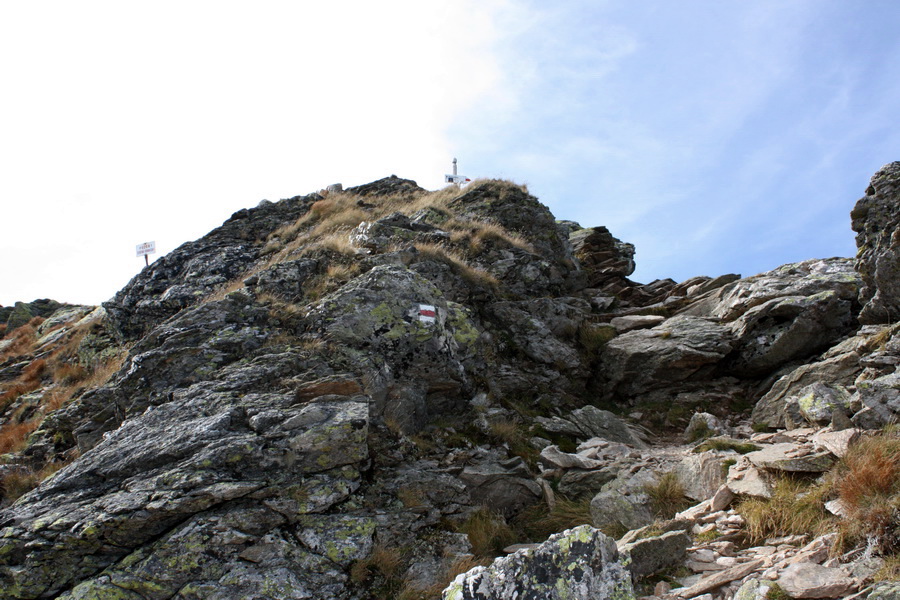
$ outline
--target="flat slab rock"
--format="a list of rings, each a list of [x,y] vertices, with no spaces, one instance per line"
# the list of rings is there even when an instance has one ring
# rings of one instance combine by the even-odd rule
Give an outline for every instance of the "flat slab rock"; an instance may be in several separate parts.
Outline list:
[[[745,455],[755,466],[766,469],[790,472],[803,472],[816,473],[828,471],[836,460],[830,452],[811,452],[808,448],[792,443],[778,443],[764,447],[760,451],[751,452]]]
[[[777,582],[792,598],[841,598],[855,588],[855,581],[841,568],[831,568],[810,562],[791,564],[781,573]]]

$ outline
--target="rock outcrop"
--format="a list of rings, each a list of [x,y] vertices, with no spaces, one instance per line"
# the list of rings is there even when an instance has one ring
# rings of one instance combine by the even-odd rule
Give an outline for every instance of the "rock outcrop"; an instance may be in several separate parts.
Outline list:
[[[897,209],[900,198],[900,162],[892,162],[881,168],[872,178],[865,196],[857,202],[851,213],[852,229],[857,232],[856,243],[858,250],[856,266],[863,280],[863,286],[860,290],[859,300],[864,305],[859,317],[861,323],[866,324],[895,322],[900,316],[900,214]]]
[[[815,478],[835,469],[871,431],[900,418],[900,330],[891,323],[896,305],[897,162],[879,171],[852,214],[861,252],[858,259],[807,260],[747,278],[731,275],[632,283],[634,248],[602,228],[559,221],[522,186],[494,180],[432,193],[395,176],[344,191],[337,187],[240,211],[202,239],[184,245],[146,268],[102,308],[33,303],[0,313],[8,325],[0,342],[0,597],[17,599],[130,599],[437,598],[532,598],[709,598],[762,597],[779,588],[798,598],[866,593],[876,571],[856,550],[836,552],[835,536],[795,534],[751,540],[739,500],[777,497],[783,478]],[[847,518],[849,508],[830,496],[820,509]]]

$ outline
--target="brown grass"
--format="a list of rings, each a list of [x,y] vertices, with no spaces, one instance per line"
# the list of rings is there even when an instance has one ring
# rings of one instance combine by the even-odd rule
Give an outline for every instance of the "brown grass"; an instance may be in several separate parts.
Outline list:
[[[762,543],[766,538],[798,534],[820,535],[833,527],[834,520],[825,510],[823,504],[824,488],[811,488],[803,483],[786,478],[775,483],[772,497],[768,499],[748,498],[738,504],[737,510],[746,521],[745,532],[751,543]]]
[[[418,242],[413,245],[423,257],[445,263],[452,268],[457,275],[472,285],[482,287],[495,288],[499,285],[497,279],[489,273],[476,267],[471,266],[460,253],[441,244]]]
[[[545,504],[537,504],[523,511],[516,519],[516,524],[524,533],[527,539],[534,541],[543,541],[551,535],[580,525],[592,525],[592,520],[590,508],[591,496],[580,500],[570,500],[564,496],[557,494],[553,508],[548,510]]]
[[[656,483],[646,485],[644,489],[651,501],[651,507],[656,517],[663,519],[673,518],[676,513],[689,507],[692,503],[686,498],[684,487],[675,472],[669,472],[661,475]]]
[[[486,507],[482,507],[472,512],[468,518],[458,527],[458,531],[467,535],[475,555],[482,558],[492,558],[500,555],[505,547],[515,543],[517,537],[502,515]]]
[[[7,324],[5,323],[0,323],[0,338],[1,340],[5,336],[7,328]]]
[[[6,503],[11,503],[26,493],[37,487],[40,483],[73,461],[74,457],[69,460],[49,463],[39,470],[35,471],[28,469],[7,473],[0,481],[0,494]]]
[[[29,353],[33,350],[33,346],[36,339],[36,326],[30,322],[13,330],[10,335],[12,340],[12,344],[5,348],[0,355],[0,361],[10,357],[18,356]]]
[[[39,359],[30,363],[23,371],[20,378],[25,381],[39,381],[41,377],[47,369],[48,365],[46,359]]]
[[[890,433],[883,434],[864,438],[852,446],[830,474],[829,480],[847,514],[847,518],[842,521],[841,533],[844,543],[857,542],[864,539],[876,546],[879,551],[888,553],[900,550],[900,437]]]
[[[0,430],[0,454],[18,451],[24,447],[27,437],[37,428],[40,423],[41,419],[36,419],[20,423],[6,423]]]

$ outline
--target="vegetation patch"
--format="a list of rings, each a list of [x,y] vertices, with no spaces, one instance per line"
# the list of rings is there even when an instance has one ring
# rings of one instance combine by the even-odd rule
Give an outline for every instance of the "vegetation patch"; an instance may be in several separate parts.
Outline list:
[[[669,472],[661,475],[656,483],[648,484],[643,489],[651,499],[651,508],[657,518],[670,519],[678,512],[689,507],[691,503],[685,495],[684,487],[676,473]]]
[[[694,454],[712,450],[721,451],[734,451],[740,454],[747,454],[747,453],[760,450],[760,446],[747,442],[742,442],[727,438],[709,438],[697,446],[693,450]]]
[[[468,537],[474,553],[477,557],[486,558],[494,558],[502,554],[504,548],[516,542],[516,536],[513,530],[507,522],[503,515],[486,507],[481,507],[471,513],[467,519],[456,528],[458,532],[465,533]]]
[[[768,499],[756,498],[748,498],[737,504],[737,510],[745,521],[745,532],[750,542],[754,544],[763,542],[766,538],[800,534],[821,535],[834,527],[834,519],[824,508],[823,500],[828,488],[821,486],[813,488],[804,482],[788,478],[782,478],[775,483],[772,497]]]
[[[551,510],[543,503],[534,505],[524,510],[515,520],[516,528],[522,532],[525,539],[535,542],[542,542],[551,535],[581,525],[592,525],[590,506],[591,497],[579,500],[570,500],[564,496],[558,494]]]

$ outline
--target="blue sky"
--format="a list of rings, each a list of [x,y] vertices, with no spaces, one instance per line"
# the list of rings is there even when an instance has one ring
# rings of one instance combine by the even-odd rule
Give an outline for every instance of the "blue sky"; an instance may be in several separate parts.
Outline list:
[[[42,297],[96,304],[112,296],[144,263],[133,255],[135,244],[155,239],[160,255],[207,232],[241,207],[313,191],[337,180],[351,186],[395,173],[435,190],[455,155],[465,175],[522,181],[560,218],[609,227],[614,235],[637,246],[636,281],[738,272],[746,276],[805,258],[855,255],[848,213],[878,167],[900,157],[900,40],[900,3],[884,1],[849,3],[838,0],[733,2],[461,0],[451,3],[413,1],[305,3],[159,2],[150,5],[90,0],[82,2],[6,3],[0,6],[0,73],[5,87],[0,118],[0,305]]]

